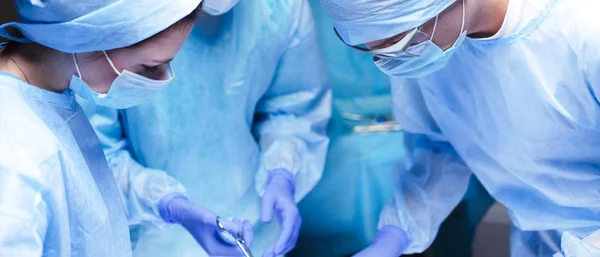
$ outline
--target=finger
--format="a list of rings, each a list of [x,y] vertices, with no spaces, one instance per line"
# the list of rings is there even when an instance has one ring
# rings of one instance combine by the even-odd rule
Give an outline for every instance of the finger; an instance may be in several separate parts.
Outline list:
[[[238,233],[243,233],[243,221],[240,219],[236,217],[237,218],[233,218],[233,222],[239,230],[240,232]]]
[[[236,217],[237,218],[233,218],[233,223],[236,225],[240,232],[239,233],[231,234],[228,238],[232,239],[227,241],[232,241],[232,244],[237,244],[237,237],[240,236],[245,240],[244,233],[245,233],[244,229],[244,225],[242,220]]]
[[[236,223],[226,219],[221,218],[219,219],[225,230],[229,233],[235,235],[241,232],[241,227],[237,225],[236,224]],[[241,222],[240,223],[241,225]]]
[[[299,236],[302,224],[302,220],[301,216],[297,216],[294,228],[294,232],[291,241],[290,240],[289,245],[288,249],[282,254],[285,254],[294,249],[296,245],[299,238]]]
[[[245,241],[247,246],[249,247],[252,245],[254,238],[254,236],[251,223],[249,221],[245,220],[243,223],[243,235],[244,241]]]
[[[370,247],[368,247],[364,249],[358,253],[352,256],[353,257],[365,257],[374,256],[371,252]]]
[[[230,256],[241,257],[243,254],[237,245],[221,245],[217,246],[212,246],[216,248],[211,250],[210,251],[206,249],[205,250],[209,256]]]
[[[253,241],[254,237],[252,229],[250,222],[246,220],[242,220],[238,218],[234,218],[234,223],[239,227],[241,232],[241,236],[244,240],[247,246],[250,246]]]
[[[297,243],[299,236],[301,226],[302,222],[302,218],[299,214],[295,219],[294,227],[292,236],[287,243],[287,247],[282,251],[277,253],[279,255],[284,255],[288,253],[294,249]]]
[[[275,253],[274,252],[274,247],[276,246],[272,246],[266,250],[263,254],[263,257],[276,257]]]
[[[268,196],[264,195],[261,201],[261,218],[262,222],[267,223],[271,221],[273,216],[274,202],[274,201],[273,197]]]
[[[295,221],[297,216],[298,216],[298,212],[297,208],[290,208],[288,207],[283,210],[281,214],[281,233],[279,238],[276,244],[275,252],[279,255],[287,248],[289,242],[292,237],[294,230]]]

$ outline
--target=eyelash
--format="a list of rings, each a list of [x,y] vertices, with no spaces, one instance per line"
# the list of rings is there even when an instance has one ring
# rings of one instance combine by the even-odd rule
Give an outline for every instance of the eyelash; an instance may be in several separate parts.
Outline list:
[[[146,72],[154,73],[158,71],[159,66],[147,66],[145,65],[143,66]]]

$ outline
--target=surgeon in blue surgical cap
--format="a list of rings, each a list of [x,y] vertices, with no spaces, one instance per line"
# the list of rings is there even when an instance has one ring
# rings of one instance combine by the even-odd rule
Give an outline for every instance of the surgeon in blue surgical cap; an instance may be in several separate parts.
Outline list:
[[[395,117],[405,130],[405,147],[408,156],[395,172],[395,195],[381,213],[379,233],[371,245],[355,256],[394,257],[398,255],[425,251],[434,239],[441,223],[458,203],[466,191],[470,175],[474,174],[494,198],[508,208],[514,226],[511,236],[511,256],[598,256],[598,232],[600,224],[600,102],[597,97],[600,92],[600,39],[598,14],[600,2],[591,0],[574,1],[566,0],[321,0],[324,7],[333,21],[337,35],[348,46],[373,55],[373,61],[381,70],[393,78],[392,89]]]
[[[179,76],[173,85],[140,106],[126,109],[98,107],[91,116],[92,123],[99,135],[111,167],[120,173],[139,174],[163,171],[181,182],[186,189],[188,198],[225,217],[240,217],[251,221],[256,235],[252,250],[255,256],[271,257],[284,255],[295,247],[302,222],[297,204],[321,180],[328,143],[326,128],[331,112],[331,90],[319,50],[310,8],[306,0],[284,1],[276,0],[204,0],[203,12],[173,65]],[[176,226],[160,228],[143,224],[134,228],[134,256],[147,257],[188,256],[214,256],[209,252],[205,252],[183,228]],[[152,186],[160,190],[164,185],[158,180]]]
[[[21,21],[0,25],[0,35],[12,41],[0,47],[0,256],[54,256],[58,257],[79,256],[132,256],[128,225],[146,222],[165,227],[165,223],[174,223],[186,230],[206,251],[219,256],[243,256],[236,245],[227,234],[235,234],[249,245],[253,237],[250,222],[237,219],[219,219],[213,211],[189,201],[181,184],[162,172],[127,173],[109,168],[99,140],[75,97],[94,105],[122,108],[138,105],[165,88],[175,76],[170,63],[191,31],[202,0],[104,0],[100,1],[68,0],[28,1],[15,1]]]

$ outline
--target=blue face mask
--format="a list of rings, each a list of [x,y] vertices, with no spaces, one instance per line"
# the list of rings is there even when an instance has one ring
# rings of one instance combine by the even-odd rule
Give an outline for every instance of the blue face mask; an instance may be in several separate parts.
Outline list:
[[[118,109],[126,109],[146,102],[152,97],[168,86],[174,75],[170,65],[168,67],[168,78],[165,80],[154,80],[126,70],[119,72],[114,65],[106,53],[104,52],[106,58],[113,69],[119,76],[113,82],[108,92],[104,94],[93,91],[83,79],[76,60],[75,56],[73,55],[74,62],[79,76],[73,75],[69,87],[81,97],[89,102],[92,102],[98,105]]]
[[[380,70],[390,76],[408,78],[416,78],[428,75],[444,67],[456,51],[456,50],[463,42],[467,34],[464,30],[465,17],[465,6],[463,2],[463,17],[462,21],[461,32],[458,38],[455,42],[452,47],[444,51],[432,41],[437,25],[437,16],[434,27],[434,32],[429,40],[410,47],[421,53],[419,56],[412,56],[405,53],[401,53],[393,55],[378,56],[374,57],[374,62]]]

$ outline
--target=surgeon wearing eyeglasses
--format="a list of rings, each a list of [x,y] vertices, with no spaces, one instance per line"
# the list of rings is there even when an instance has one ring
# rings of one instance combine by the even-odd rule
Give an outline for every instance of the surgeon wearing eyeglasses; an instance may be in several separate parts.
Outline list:
[[[373,54],[373,61],[382,71],[391,76],[395,118],[405,130],[405,148],[408,155],[396,169],[394,180],[395,195],[381,213],[379,232],[371,245],[354,256],[361,257],[377,256],[390,257],[421,252],[428,248],[435,238],[440,225],[465,194],[470,176],[474,174],[494,198],[508,208],[513,224],[511,235],[511,256],[600,256],[600,194],[600,102],[597,96],[600,89],[600,36],[596,32],[600,27],[597,12],[600,6],[598,1],[534,0],[321,0],[341,40],[357,50]]]

